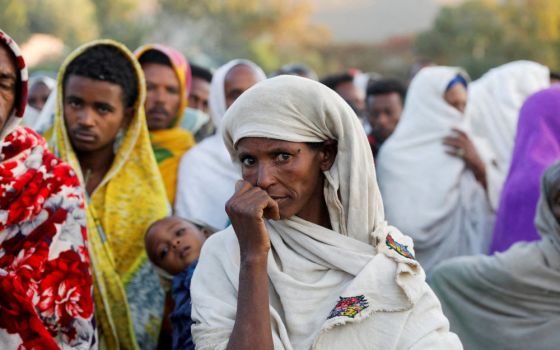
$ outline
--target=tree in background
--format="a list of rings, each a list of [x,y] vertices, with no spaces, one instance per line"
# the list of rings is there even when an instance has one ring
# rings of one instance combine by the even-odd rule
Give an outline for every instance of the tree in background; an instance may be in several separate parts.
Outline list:
[[[417,55],[428,58],[440,64],[454,65],[464,67],[473,78],[477,78],[491,68],[513,60],[528,59],[536,61],[555,69],[560,63],[560,2],[555,0],[508,0],[504,1],[476,0],[467,2],[455,7],[444,7],[440,11],[431,30],[418,35],[415,45]]]

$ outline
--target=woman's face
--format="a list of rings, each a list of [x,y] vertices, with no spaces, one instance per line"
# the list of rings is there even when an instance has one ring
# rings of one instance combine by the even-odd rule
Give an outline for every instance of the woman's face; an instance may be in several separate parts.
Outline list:
[[[468,94],[466,87],[462,84],[458,83],[454,85],[449,89],[445,92],[444,97],[445,101],[450,105],[458,110],[462,113],[464,113],[466,108]]]
[[[242,168],[242,175],[244,180],[266,191],[270,197],[278,203],[281,218],[285,219],[295,215],[312,222],[316,222],[316,214],[324,207],[323,186],[324,180],[322,172],[331,168],[336,155],[336,143],[329,141],[312,148],[306,143],[291,142],[264,138],[248,137],[240,140],[237,145],[237,152]]]

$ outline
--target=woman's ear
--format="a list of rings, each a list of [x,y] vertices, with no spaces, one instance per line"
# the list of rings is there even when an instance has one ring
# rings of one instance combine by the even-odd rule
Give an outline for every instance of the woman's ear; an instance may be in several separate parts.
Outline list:
[[[321,171],[327,171],[331,168],[334,163],[337,153],[338,145],[336,140],[328,140],[323,143],[322,148],[320,152],[321,160]]]

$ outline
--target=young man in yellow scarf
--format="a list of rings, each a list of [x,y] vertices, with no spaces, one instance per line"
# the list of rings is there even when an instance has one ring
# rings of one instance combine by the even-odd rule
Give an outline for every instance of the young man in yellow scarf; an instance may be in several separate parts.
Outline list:
[[[147,93],[145,108],[150,137],[160,172],[163,178],[169,202],[173,205],[175,197],[178,164],[183,154],[191,148],[195,142],[191,133],[181,128],[180,123],[187,104],[188,95],[191,83],[191,73],[189,64],[183,55],[175,49],[161,45],[146,45],[136,49],[136,55],[143,69],[146,81]]]
[[[56,154],[73,167],[87,196],[86,213],[89,247],[94,279],[95,317],[98,328],[100,349],[152,349],[156,347],[163,311],[164,293],[157,274],[147,259],[143,239],[144,233],[151,223],[169,214],[169,208],[163,183],[152,151],[144,114],[145,86],[143,72],[133,54],[122,45],[110,40],[99,40],[83,45],[67,57],[59,72],[57,91],[57,105],[52,143]]]

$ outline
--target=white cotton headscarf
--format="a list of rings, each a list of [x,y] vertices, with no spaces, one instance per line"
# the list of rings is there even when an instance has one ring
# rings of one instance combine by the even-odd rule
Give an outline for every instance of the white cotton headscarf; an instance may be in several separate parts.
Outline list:
[[[558,330],[560,326],[560,225],[554,216],[547,197],[552,183],[560,178],[560,162],[556,162],[544,173],[541,184],[541,195],[536,214],[535,223],[542,238],[540,241],[528,243],[524,242],[518,243],[505,252],[489,256],[457,258],[444,263],[435,270],[432,282],[434,290],[440,298],[447,316],[450,320],[452,329],[458,333],[467,349],[548,349],[557,348],[560,343],[560,334]]]
[[[499,203],[501,190],[508,172],[511,160],[520,110],[527,97],[545,88],[550,85],[549,70],[546,66],[530,61],[516,61],[492,69],[469,86],[469,102],[467,106],[467,113],[471,121],[473,134],[480,137],[488,142],[495,157],[495,165],[487,168],[488,192],[492,207],[496,210]]]
[[[240,65],[245,65],[253,69],[257,76],[259,81],[266,79],[266,75],[259,66],[249,60],[237,59],[229,62],[222,66],[214,73],[209,94],[209,106],[212,120],[216,128],[216,134],[207,138],[195,146],[182,157],[178,170],[177,191],[175,203],[175,215],[209,226],[215,231],[223,229],[230,223],[224,208],[226,201],[230,198],[234,191],[235,182],[240,178],[239,169],[232,162],[223,142],[221,133],[222,127],[222,119],[226,111],[226,100],[224,86],[226,76],[233,67]]]
[[[364,345],[363,336],[377,338],[371,344],[380,344],[381,348],[390,348],[401,341],[400,332],[405,327],[393,319],[389,321],[382,315],[372,316],[373,320],[387,320],[384,331],[371,326],[354,335],[355,330],[347,330],[337,343],[321,341],[321,336],[345,324],[362,324],[374,312],[385,312],[390,318],[411,309],[427,289],[422,268],[413,260],[405,257],[388,248],[387,235],[404,244],[413,254],[412,241],[393,227],[388,226],[384,220],[383,205],[377,184],[372,154],[364,131],[359,120],[348,104],[334,92],[318,82],[296,76],[279,76],[262,82],[247,90],[229,109],[223,121],[224,140],[233,160],[238,161],[236,146],[240,139],[248,137],[268,138],[294,142],[321,142],[327,140],[338,140],[338,152],[331,169],[325,172],[324,194],[330,217],[332,229],[319,226],[295,216],[285,220],[266,222],[271,244],[267,265],[270,283],[269,290],[273,341],[276,349],[337,348],[343,343],[354,349]],[[226,347],[235,318],[237,298],[239,267],[239,249],[233,228],[229,228],[211,237],[205,244],[192,284],[194,341],[200,349],[220,349]],[[340,297],[351,297],[363,294],[369,306],[354,318],[328,316]],[[426,324],[434,325],[442,320],[436,315],[427,319]],[[418,333],[403,338],[415,342]],[[453,336],[448,344],[456,344]]]
[[[381,148],[376,161],[380,187],[384,201],[387,220],[411,236],[415,243],[415,250],[418,259],[428,274],[434,265],[447,258],[462,255],[482,253],[486,251],[490,241],[492,217],[483,187],[477,181],[462,159],[447,154],[443,139],[452,133],[452,128],[461,129],[469,134],[469,127],[467,118],[444,100],[443,96],[448,83],[459,74],[465,74],[461,69],[449,67],[426,67],[419,72],[411,83],[401,120],[394,133]]]

